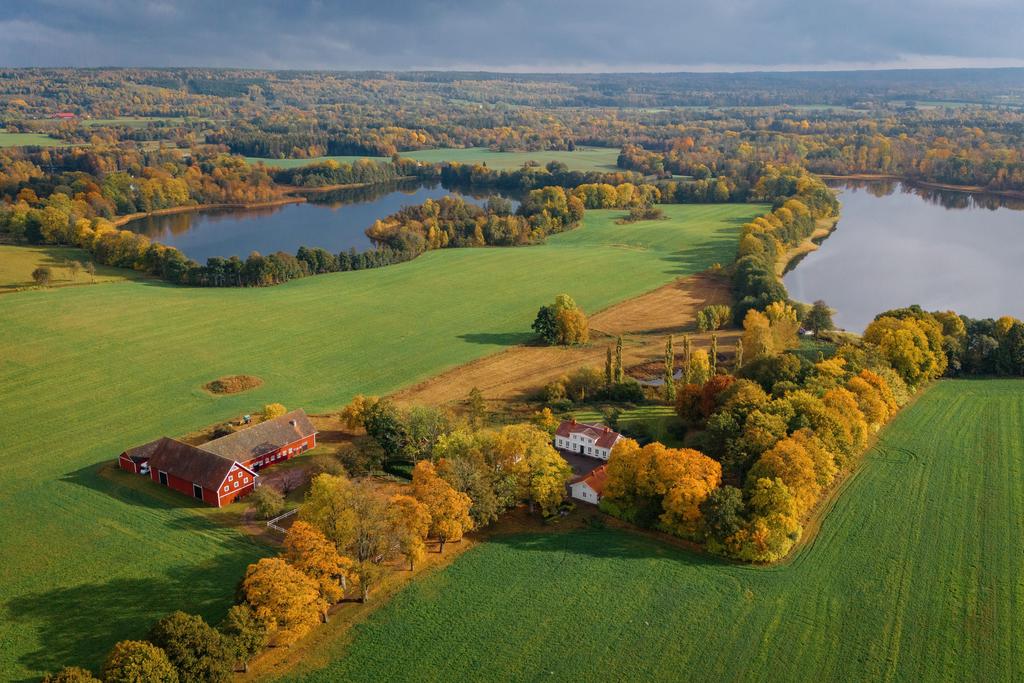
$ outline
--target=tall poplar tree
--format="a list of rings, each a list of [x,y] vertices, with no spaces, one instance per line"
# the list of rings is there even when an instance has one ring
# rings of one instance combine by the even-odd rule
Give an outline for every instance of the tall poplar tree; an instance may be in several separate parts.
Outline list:
[[[674,373],[674,345],[673,336],[669,335],[666,343],[664,365],[664,374],[665,400],[670,403],[675,402],[676,392]]]
[[[616,342],[614,375],[616,383],[622,383],[624,380],[624,373],[622,361],[622,337],[618,336]]]

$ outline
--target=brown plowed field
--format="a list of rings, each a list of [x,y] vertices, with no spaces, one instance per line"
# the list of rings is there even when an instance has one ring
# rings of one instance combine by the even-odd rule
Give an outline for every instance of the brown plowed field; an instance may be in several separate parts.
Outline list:
[[[447,404],[463,401],[473,387],[478,387],[488,401],[519,401],[548,382],[583,366],[604,367],[606,348],[620,334],[623,338],[623,361],[628,373],[638,378],[649,378],[660,373],[666,335],[690,333],[695,348],[706,348],[710,342],[710,334],[696,334],[695,321],[696,312],[706,305],[729,302],[729,284],[724,277],[700,274],[681,279],[645,294],[605,309],[590,318],[591,342],[588,346],[567,348],[534,346],[518,346],[458,367],[402,390],[392,397],[401,404]],[[719,353],[731,351],[739,332],[735,330],[718,331]],[[677,352],[681,350],[677,340]]]

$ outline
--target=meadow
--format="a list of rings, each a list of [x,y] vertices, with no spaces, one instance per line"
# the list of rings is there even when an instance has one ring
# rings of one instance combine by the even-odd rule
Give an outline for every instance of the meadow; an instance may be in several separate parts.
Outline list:
[[[72,260],[83,264],[91,261],[91,256],[85,251],[79,248],[47,246],[19,246],[0,244],[0,293],[36,286],[31,273],[38,267],[43,266],[50,267],[52,273],[51,286],[59,287],[135,279],[145,277],[131,271],[101,265],[96,267],[96,274],[92,277],[82,269],[74,275],[66,265]]]
[[[589,212],[583,227],[536,247],[442,250],[393,267],[310,277],[267,289],[189,289],[150,280],[18,292],[0,297],[0,454],[0,549],[6,578],[0,585],[0,679],[20,679],[69,663],[96,666],[115,639],[141,636],[153,621],[178,606],[217,619],[226,608],[245,565],[267,550],[201,513],[189,501],[147,496],[144,488],[120,484],[130,475],[99,470],[127,447],[164,435],[179,435],[277,401],[313,412],[339,408],[357,393],[384,394],[445,369],[526,340],[538,306],[567,291],[590,312],[733,258],[740,226],[766,207],[753,205],[665,206],[669,219],[619,227],[612,220],[623,212]],[[265,381],[260,388],[237,395],[213,396],[201,388],[208,381],[231,374],[255,374]]]
[[[599,147],[581,147],[574,151],[498,152],[482,147],[458,149],[437,149],[402,152],[401,156],[431,163],[447,161],[469,164],[484,164],[493,169],[510,170],[521,168],[525,162],[534,161],[542,165],[554,160],[565,163],[570,170],[607,172],[619,170],[616,165],[619,149]],[[245,157],[249,163],[261,162],[271,167],[284,168],[293,168],[333,159],[341,163],[350,163],[363,158],[387,161],[387,157],[344,156],[327,156],[308,159],[280,159]]]
[[[1024,512],[1024,380],[946,380],[930,388],[890,424],[823,518],[819,533],[784,565],[762,568],[730,564],[619,530],[572,529],[557,533],[498,536],[466,552],[449,567],[412,584],[353,631],[351,638],[316,656],[335,659],[326,669],[298,674],[305,681],[456,680],[946,681],[1015,681],[1024,676],[1022,551]]]
[[[27,133],[9,132],[0,128],[0,148],[27,146],[52,147],[61,146],[67,146],[69,143],[45,134],[37,133]]]

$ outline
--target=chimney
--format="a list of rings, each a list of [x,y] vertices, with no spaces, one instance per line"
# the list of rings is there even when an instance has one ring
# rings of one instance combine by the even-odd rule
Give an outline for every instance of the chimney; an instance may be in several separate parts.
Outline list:
[[[570,424],[572,425],[576,425],[577,423],[574,417],[572,419],[571,417]]]
[[[288,421],[291,426],[296,426],[296,420],[292,419]]]
[[[606,433],[606,434],[611,432],[611,430],[609,427],[605,426],[604,429],[604,433]]]

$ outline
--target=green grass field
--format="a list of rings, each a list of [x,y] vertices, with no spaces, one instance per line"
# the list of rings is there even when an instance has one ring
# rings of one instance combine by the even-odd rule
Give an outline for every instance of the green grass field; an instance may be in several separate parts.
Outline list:
[[[467,164],[483,163],[492,168],[502,170],[518,169],[527,161],[535,161],[543,165],[551,161],[559,161],[565,163],[570,170],[589,171],[617,171],[616,163],[619,152],[617,148],[581,147],[574,151],[506,152],[495,152],[485,148],[441,149],[401,152],[402,156],[427,162],[455,161]],[[249,163],[262,162],[269,166],[280,168],[294,168],[330,159],[344,163],[351,163],[362,158],[367,158],[383,160],[387,157],[333,156],[308,159],[276,159],[252,157],[245,157]]]
[[[24,133],[8,132],[4,130],[0,130],[0,148],[27,146],[52,147],[59,146],[66,146],[70,144],[62,140],[51,137],[49,135],[37,133]]]
[[[307,677],[314,681],[448,680],[877,681],[1019,681],[1024,675],[1024,578],[1024,380],[941,381],[884,430],[879,443],[826,516],[819,535],[786,565],[768,568],[731,565],[622,532],[586,530],[499,538],[469,551],[448,568],[415,583],[354,630],[352,643],[337,643],[334,664]]]
[[[234,533],[217,527],[183,498],[179,507],[101,475],[96,468],[128,447],[162,435],[179,435],[275,401],[316,412],[342,406],[354,393],[383,393],[527,339],[535,310],[563,290],[590,312],[733,257],[740,225],[765,209],[756,205],[665,206],[671,220],[620,226],[612,220],[621,212],[589,212],[584,226],[535,247],[446,250],[427,254],[412,262],[380,269],[318,276],[267,289],[188,289],[149,280],[0,295],[0,483],[0,548],[4,580],[0,582],[0,679],[20,678],[70,662],[95,666],[115,639],[141,636],[153,620],[174,607],[198,610],[215,619],[226,607],[244,566],[263,550]],[[202,390],[203,383],[230,374],[254,374],[265,380],[262,387],[243,394],[215,397]]]
[[[646,429],[651,439],[672,447],[682,447],[682,441],[673,433],[672,428],[680,423],[673,407],[662,405],[650,405],[623,411],[619,417],[618,424],[618,429],[629,434],[636,434],[638,430]],[[600,421],[604,418],[599,410],[580,410],[573,412],[573,417],[579,421],[588,422]]]
[[[81,269],[75,277],[66,266],[66,262],[74,260],[84,264],[92,259],[84,250],[75,248],[46,246],[17,246],[0,244],[0,293],[35,286],[31,274],[36,267],[49,266],[53,274],[50,286],[59,287],[135,279],[143,276],[131,271],[103,266],[97,266],[94,278]]]

